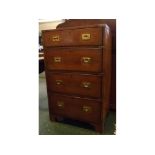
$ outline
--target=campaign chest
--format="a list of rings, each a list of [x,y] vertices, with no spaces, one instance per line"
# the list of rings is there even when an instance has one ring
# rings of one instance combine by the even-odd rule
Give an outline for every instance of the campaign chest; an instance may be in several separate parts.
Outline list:
[[[42,34],[44,50],[46,79],[47,83],[47,87],[50,119],[53,121],[58,117],[64,117],[82,121],[92,124],[97,132],[102,132],[108,111],[109,107],[110,99],[111,77],[111,60],[112,58],[111,53],[112,49],[111,34],[111,30],[107,24],[94,24],[90,25],[74,26],[69,27],[59,28],[52,30],[45,30]]]

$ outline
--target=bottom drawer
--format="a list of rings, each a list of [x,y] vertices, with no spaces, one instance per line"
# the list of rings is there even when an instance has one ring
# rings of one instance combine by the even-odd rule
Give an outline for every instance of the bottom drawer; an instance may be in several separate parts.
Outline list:
[[[50,110],[52,113],[53,114],[57,115],[64,116],[75,119],[80,120],[91,122],[97,123],[95,122],[100,122],[101,110],[100,111],[101,107],[100,108],[101,104],[99,101],[91,99],[82,99],[77,97],[61,96],[63,95],[51,94],[49,100],[50,98]]]

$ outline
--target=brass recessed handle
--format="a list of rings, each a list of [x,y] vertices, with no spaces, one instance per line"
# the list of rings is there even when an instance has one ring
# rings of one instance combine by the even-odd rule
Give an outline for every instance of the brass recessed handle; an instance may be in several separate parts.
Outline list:
[[[57,101],[57,106],[60,108],[64,108],[64,102],[62,101]]]
[[[60,36],[58,35],[54,35],[53,37],[52,35],[52,40],[53,42],[60,41]]]
[[[90,88],[91,87],[91,83],[89,82],[82,82],[81,85],[83,88]]]
[[[82,40],[90,40],[91,36],[90,33],[83,33],[81,36]]]
[[[91,112],[92,110],[93,109],[89,106],[83,106],[82,110],[83,108],[83,112]]]
[[[91,63],[92,59],[91,57],[82,57],[81,59],[83,63],[87,64]]]
[[[56,80],[56,85],[62,85],[63,83],[63,81],[61,80]]]
[[[54,57],[53,59],[55,63],[60,63],[61,61],[61,57]]]

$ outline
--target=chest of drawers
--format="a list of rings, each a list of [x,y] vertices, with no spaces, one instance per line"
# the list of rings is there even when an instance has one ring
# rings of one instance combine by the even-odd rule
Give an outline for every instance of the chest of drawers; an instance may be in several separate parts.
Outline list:
[[[45,67],[47,86],[50,119],[54,120],[58,117],[64,117],[82,121],[92,124],[98,132],[102,132],[108,111],[109,107],[110,90],[111,76],[111,34],[110,29],[107,24],[102,24],[96,25],[79,26],[75,26],[66,28],[59,28],[52,30],[46,30],[42,32],[43,43],[45,55]]]

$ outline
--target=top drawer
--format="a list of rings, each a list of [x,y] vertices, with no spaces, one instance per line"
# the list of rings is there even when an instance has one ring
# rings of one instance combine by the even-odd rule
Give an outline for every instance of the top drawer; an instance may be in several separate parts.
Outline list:
[[[61,29],[51,30],[43,31],[43,44],[45,47],[54,46],[68,46],[85,45],[102,45],[102,27],[92,27],[90,28],[86,28],[68,29]]]

